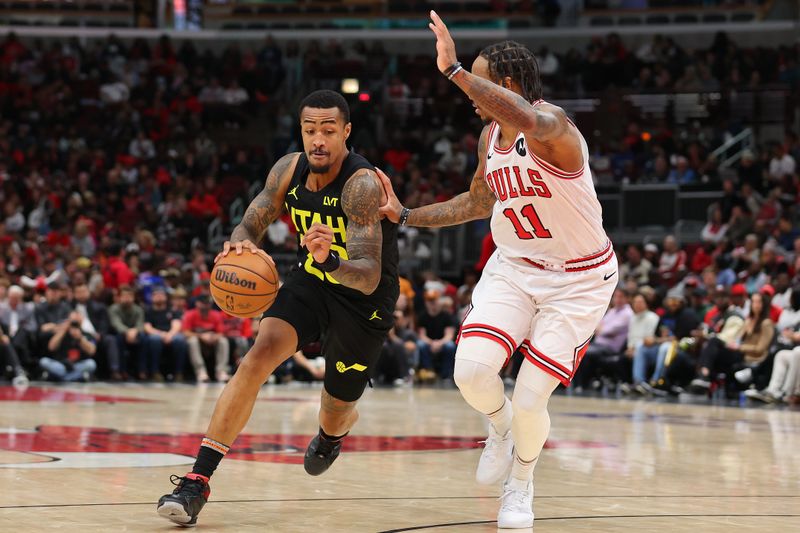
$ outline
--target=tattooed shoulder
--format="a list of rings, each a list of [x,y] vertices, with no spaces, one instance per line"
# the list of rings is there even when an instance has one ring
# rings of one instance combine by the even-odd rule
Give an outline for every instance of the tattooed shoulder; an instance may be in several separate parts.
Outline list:
[[[274,185],[278,185],[282,182],[282,178],[286,175],[289,168],[294,166],[300,152],[292,152],[294,153],[289,153],[280,158],[273,166],[268,174],[267,181],[267,187],[270,187],[270,180]]]
[[[261,241],[268,226],[279,216],[283,206],[285,190],[288,184],[286,177],[290,169],[294,168],[298,153],[290,153],[279,159],[270,170],[266,179],[264,187],[260,193],[254,197],[244,214],[241,221],[233,231],[230,239],[235,242],[247,239],[257,243]]]
[[[370,169],[361,169],[351,176],[344,185],[342,196],[342,207],[349,220],[360,225],[374,224],[380,220],[379,210],[382,190],[376,174]]]

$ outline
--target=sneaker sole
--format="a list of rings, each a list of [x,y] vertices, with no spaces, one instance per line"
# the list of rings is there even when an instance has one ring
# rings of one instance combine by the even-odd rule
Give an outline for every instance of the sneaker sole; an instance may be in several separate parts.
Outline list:
[[[157,508],[158,515],[175,523],[183,527],[193,527],[197,524],[192,522],[192,517],[188,516],[183,507],[179,504],[175,502],[165,502]]]
[[[523,522],[502,522],[498,520],[497,525],[497,529],[524,529],[533,527],[534,521],[532,518],[530,521],[522,523]]]

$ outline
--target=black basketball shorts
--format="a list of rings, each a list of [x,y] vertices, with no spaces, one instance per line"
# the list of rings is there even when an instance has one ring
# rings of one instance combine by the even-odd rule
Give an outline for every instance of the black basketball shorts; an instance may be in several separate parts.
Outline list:
[[[393,324],[394,302],[352,301],[337,293],[320,280],[296,268],[290,272],[279,290],[275,301],[261,318],[274,317],[285,321],[295,328],[298,338],[298,349],[313,342],[322,341],[322,353],[326,361],[324,383],[326,391],[339,400],[351,402],[359,399],[373,374],[384,342]]]

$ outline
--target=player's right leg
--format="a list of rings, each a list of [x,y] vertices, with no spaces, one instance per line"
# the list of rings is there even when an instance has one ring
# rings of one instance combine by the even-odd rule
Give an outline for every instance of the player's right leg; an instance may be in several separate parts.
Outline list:
[[[295,352],[298,342],[298,335],[294,327],[284,320],[268,316],[261,321],[255,343],[242,361],[238,370],[225,387],[217,402],[206,435],[201,444],[192,472],[183,477],[174,476],[170,479],[177,487],[172,494],[163,495],[158,503],[158,514],[182,526],[194,526],[198,515],[210,496],[209,479],[217,466],[249,419],[260,388],[275,369]]]
[[[454,372],[454,379],[464,398],[472,407],[486,416],[489,422],[489,434],[476,471],[476,480],[482,484],[492,484],[501,480],[506,476],[512,464],[514,443],[511,429],[513,413],[511,402],[505,395],[503,383],[499,373],[519,345],[529,332],[534,309],[532,299],[514,284],[511,273],[502,272],[504,267],[495,260],[490,262],[473,293],[473,307],[465,318],[460,332]]]

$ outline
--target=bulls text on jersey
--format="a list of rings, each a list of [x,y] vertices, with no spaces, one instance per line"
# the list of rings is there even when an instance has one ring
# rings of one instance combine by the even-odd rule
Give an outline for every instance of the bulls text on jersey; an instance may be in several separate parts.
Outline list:
[[[486,174],[486,182],[499,201],[503,202],[510,198],[529,197],[551,198],[552,195],[547,185],[538,171],[531,168],[524,169],[524,174],[518,165],[501,167]]]

